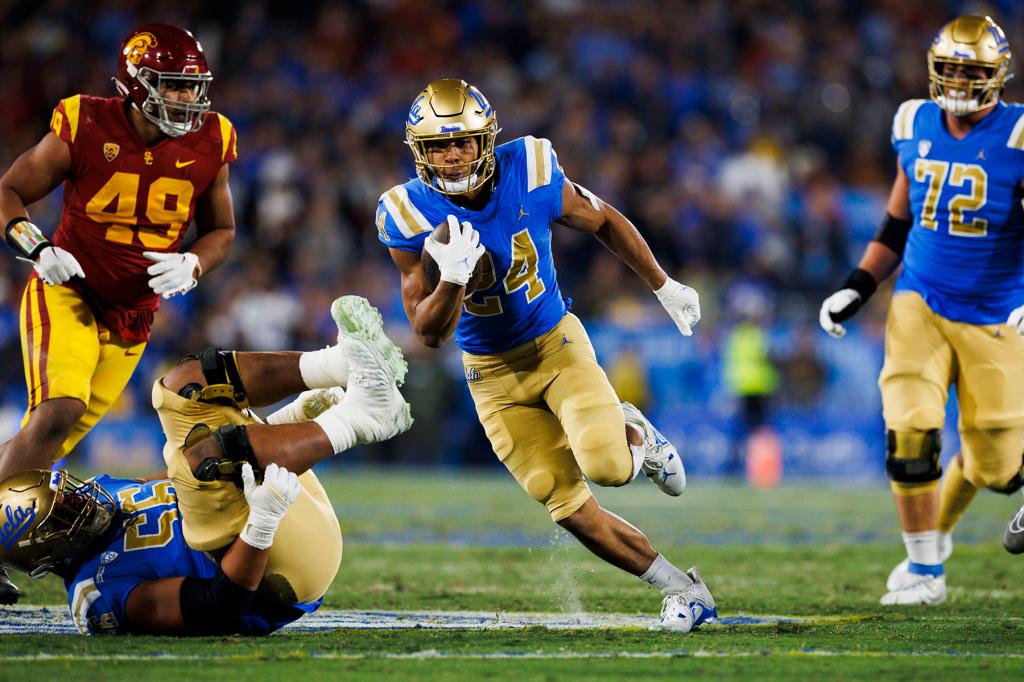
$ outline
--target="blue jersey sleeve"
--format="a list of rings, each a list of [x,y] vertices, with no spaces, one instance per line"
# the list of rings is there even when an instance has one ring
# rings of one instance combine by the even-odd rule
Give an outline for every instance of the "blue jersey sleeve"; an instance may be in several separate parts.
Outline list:
[[[75,583],[70,592],[70,608],[75,625],[82,634],[118,634],[127,632],[127,620],[125,616],[125,603],[131,591],[144,581],[140,578],[131,578],[125,577],[104,581],[98,586],[93,577],[87,577]]]
[[[536,207],[543,207],[549,224],[559,219],[562,214],[562,194],[565,178],[550,140],[531,136],[522,137],[525,154],[524,158],[527,189],[531,204]]]
[[[393,187],[380,197],[375,218],[379,241],[387,247],[417,253],[421,251],[424,238],[432,229],[432,225],[410,198],[410,190],[407,184]]]

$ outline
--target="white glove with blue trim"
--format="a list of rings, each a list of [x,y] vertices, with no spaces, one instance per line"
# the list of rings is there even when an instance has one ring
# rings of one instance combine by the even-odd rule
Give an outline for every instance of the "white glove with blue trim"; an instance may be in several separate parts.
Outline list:
[[[167,253],[144,251],[143,256],[156,262],[147,268],[147,273],[153,276],[148,283],[155,293],[167,299],[177,295],[186,293],[197,285],[197,269],[201,275],[201,268],[198,256],[192,252],[174,253]]]

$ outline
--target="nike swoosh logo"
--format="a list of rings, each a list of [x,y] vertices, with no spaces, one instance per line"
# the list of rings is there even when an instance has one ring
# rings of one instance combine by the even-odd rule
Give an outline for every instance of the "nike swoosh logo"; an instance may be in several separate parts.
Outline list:
[[[138,356],[141,354],[140,353],[129,351],[131,350],[125,350],[124,353],[125,356]]]
[[[196,159],[186,161],[176,160],[175,163],[176,168],[182,168],[187,166],[193,163],[195,163]]]

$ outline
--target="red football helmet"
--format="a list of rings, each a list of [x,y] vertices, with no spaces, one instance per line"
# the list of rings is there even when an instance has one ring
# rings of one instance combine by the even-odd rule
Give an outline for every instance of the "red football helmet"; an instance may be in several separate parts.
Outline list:
[[[207,93],[212,78],[202,47],[189,31],[166,24],[146,24],[134,30],[124,42],[119,58],[118,75],[114,80],[119,91],[131,99],[137,109],[167,136],[178,137],[200,129],[211,106]],[[164,96],[168,89],[191,94],[191,97],[175,99]]]

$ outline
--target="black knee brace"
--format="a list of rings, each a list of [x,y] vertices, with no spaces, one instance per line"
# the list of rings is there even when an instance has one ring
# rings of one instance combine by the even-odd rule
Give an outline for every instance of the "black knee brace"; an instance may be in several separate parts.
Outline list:
[[[247,462],[252,466],[255,472],[260,471],[244,425],[229,424],[221,427],[210,433],[220,448],[223,457],[207,457],[198,465],[193,473],[197,480],[204,482],[210,482],[222,479],[230,479],[240,486],[242,465]]]
[[[886,468],[889,478],[898,483],[914,484],[931,482],[940,478],[942,474],[939,457],[941,450],[941,432],[938,428],[924,431],[897,432],[893,430],[887,430],[886,435],[887,450],[886,459]]]
[[[195,383],[191,383],[182,388],[179,394],[191,400],[234,407],[241,410],[249,407],[249,402],[238,369],[235,351],[224,351],[214,348],[208,348],[197,356],[191,356],[185,359],[198,359],[207,386],[203,387]]]

